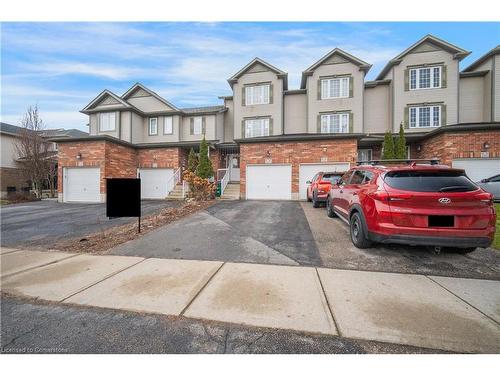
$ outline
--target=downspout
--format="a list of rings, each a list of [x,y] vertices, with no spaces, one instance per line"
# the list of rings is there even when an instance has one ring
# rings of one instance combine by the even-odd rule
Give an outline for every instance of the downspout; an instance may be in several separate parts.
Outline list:
[[[491,98],[490,102],[491,108],[491,122],[495,122],[495,99],[496,101],[495,94],[495,80],[496,70],[495,72],[496,66],[496,56],[498,55],[493,55],[492,61],[491,78]]]

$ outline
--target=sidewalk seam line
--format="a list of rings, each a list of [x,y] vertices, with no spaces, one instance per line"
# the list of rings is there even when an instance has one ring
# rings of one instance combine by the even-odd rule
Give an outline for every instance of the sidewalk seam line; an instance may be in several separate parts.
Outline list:
[[[333,321],[339,337],[343,337],[343,334],[342,334],[339,326],[336,321],[332,306],[331,305],[325,290],[317,267],[315,267],[315,269],[320,285],[322,291],[324,296]]]
[[[61,303],[74,296],[110,278],[118,274],[135,266],[143,262],[149,258],[145,258],[140,261],[124,268],[114,272],[110,274],[102,279],[87,286],[65,297],[59,301]]]
[[[30,271],[47,266],[70,259],[74,258],[83,254],[75,254],[67,257],[55,260],[48,263],[46,263],[35,266],[6,275],[1,275],[1,278],[4,279],[14,276],[16,276],[22,273]],[[21,250],[19,251],[23,251],[25,250]]]
[[[481,314],[495,323],[500,326],[500,322],[496,321],[495,319],[491,317],[487,314],[480,310],[469,302],[464,299],[437,281],[426,275],[427,278],[457,298],[480,313]]]
[[[215,272],[209,277],[207,281],[193,297],[181,311],[178,316],[184,316],[184,314],[187,310],[201,293],[219,272],[226,263],[227,262],[223,262]]]

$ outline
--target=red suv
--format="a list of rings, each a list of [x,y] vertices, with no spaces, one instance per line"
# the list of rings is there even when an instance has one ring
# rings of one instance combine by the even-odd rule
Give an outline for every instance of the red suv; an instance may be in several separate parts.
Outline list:
[[[466,176],[464,170],[450,168],[446,166],[417,164],[414,162],[410,165],[389,167],[361,165],[352,169],[343,175],[337,184],[333,184],[327,198],[327,213],[329,217],[337,216],[350,225],[350,233],[353,244],[359,248],[368,248],[372,242],[433,246],[439,251],[443,247],[457,248],[462,252],[471,252],[477,247],[488,247],[494,238],[496,216],[493,204],[493,196],[476,185]]]
[[[342,177],[343,173],[335,172],[320,172],[315,175],[311,181],[307,181],[307,202],[313,202],[313,207],[318,208],[321,202],[325,202],[329,192],[332,184],[334,184]]]

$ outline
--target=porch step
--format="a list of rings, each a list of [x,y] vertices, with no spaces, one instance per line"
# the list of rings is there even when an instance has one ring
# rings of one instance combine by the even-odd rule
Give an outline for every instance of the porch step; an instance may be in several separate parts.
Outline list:
[[[224,192],[220,198],[222,200],[239,200],[240,198],[240,184],[238,183],[229,183],[226,187],[224,191]]]
[[[182,184],[177,184],[174,188],[169,194],[166,199],[169,200],[183,200],[184,198],[182,195]]]

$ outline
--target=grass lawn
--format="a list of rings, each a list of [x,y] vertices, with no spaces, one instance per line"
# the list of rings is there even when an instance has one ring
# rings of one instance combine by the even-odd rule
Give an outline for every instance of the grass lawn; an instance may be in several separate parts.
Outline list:
[[[495,205],[497,216],[496,227],[496,231],[492,247],[500,250],[500,203],[495,204]]]

